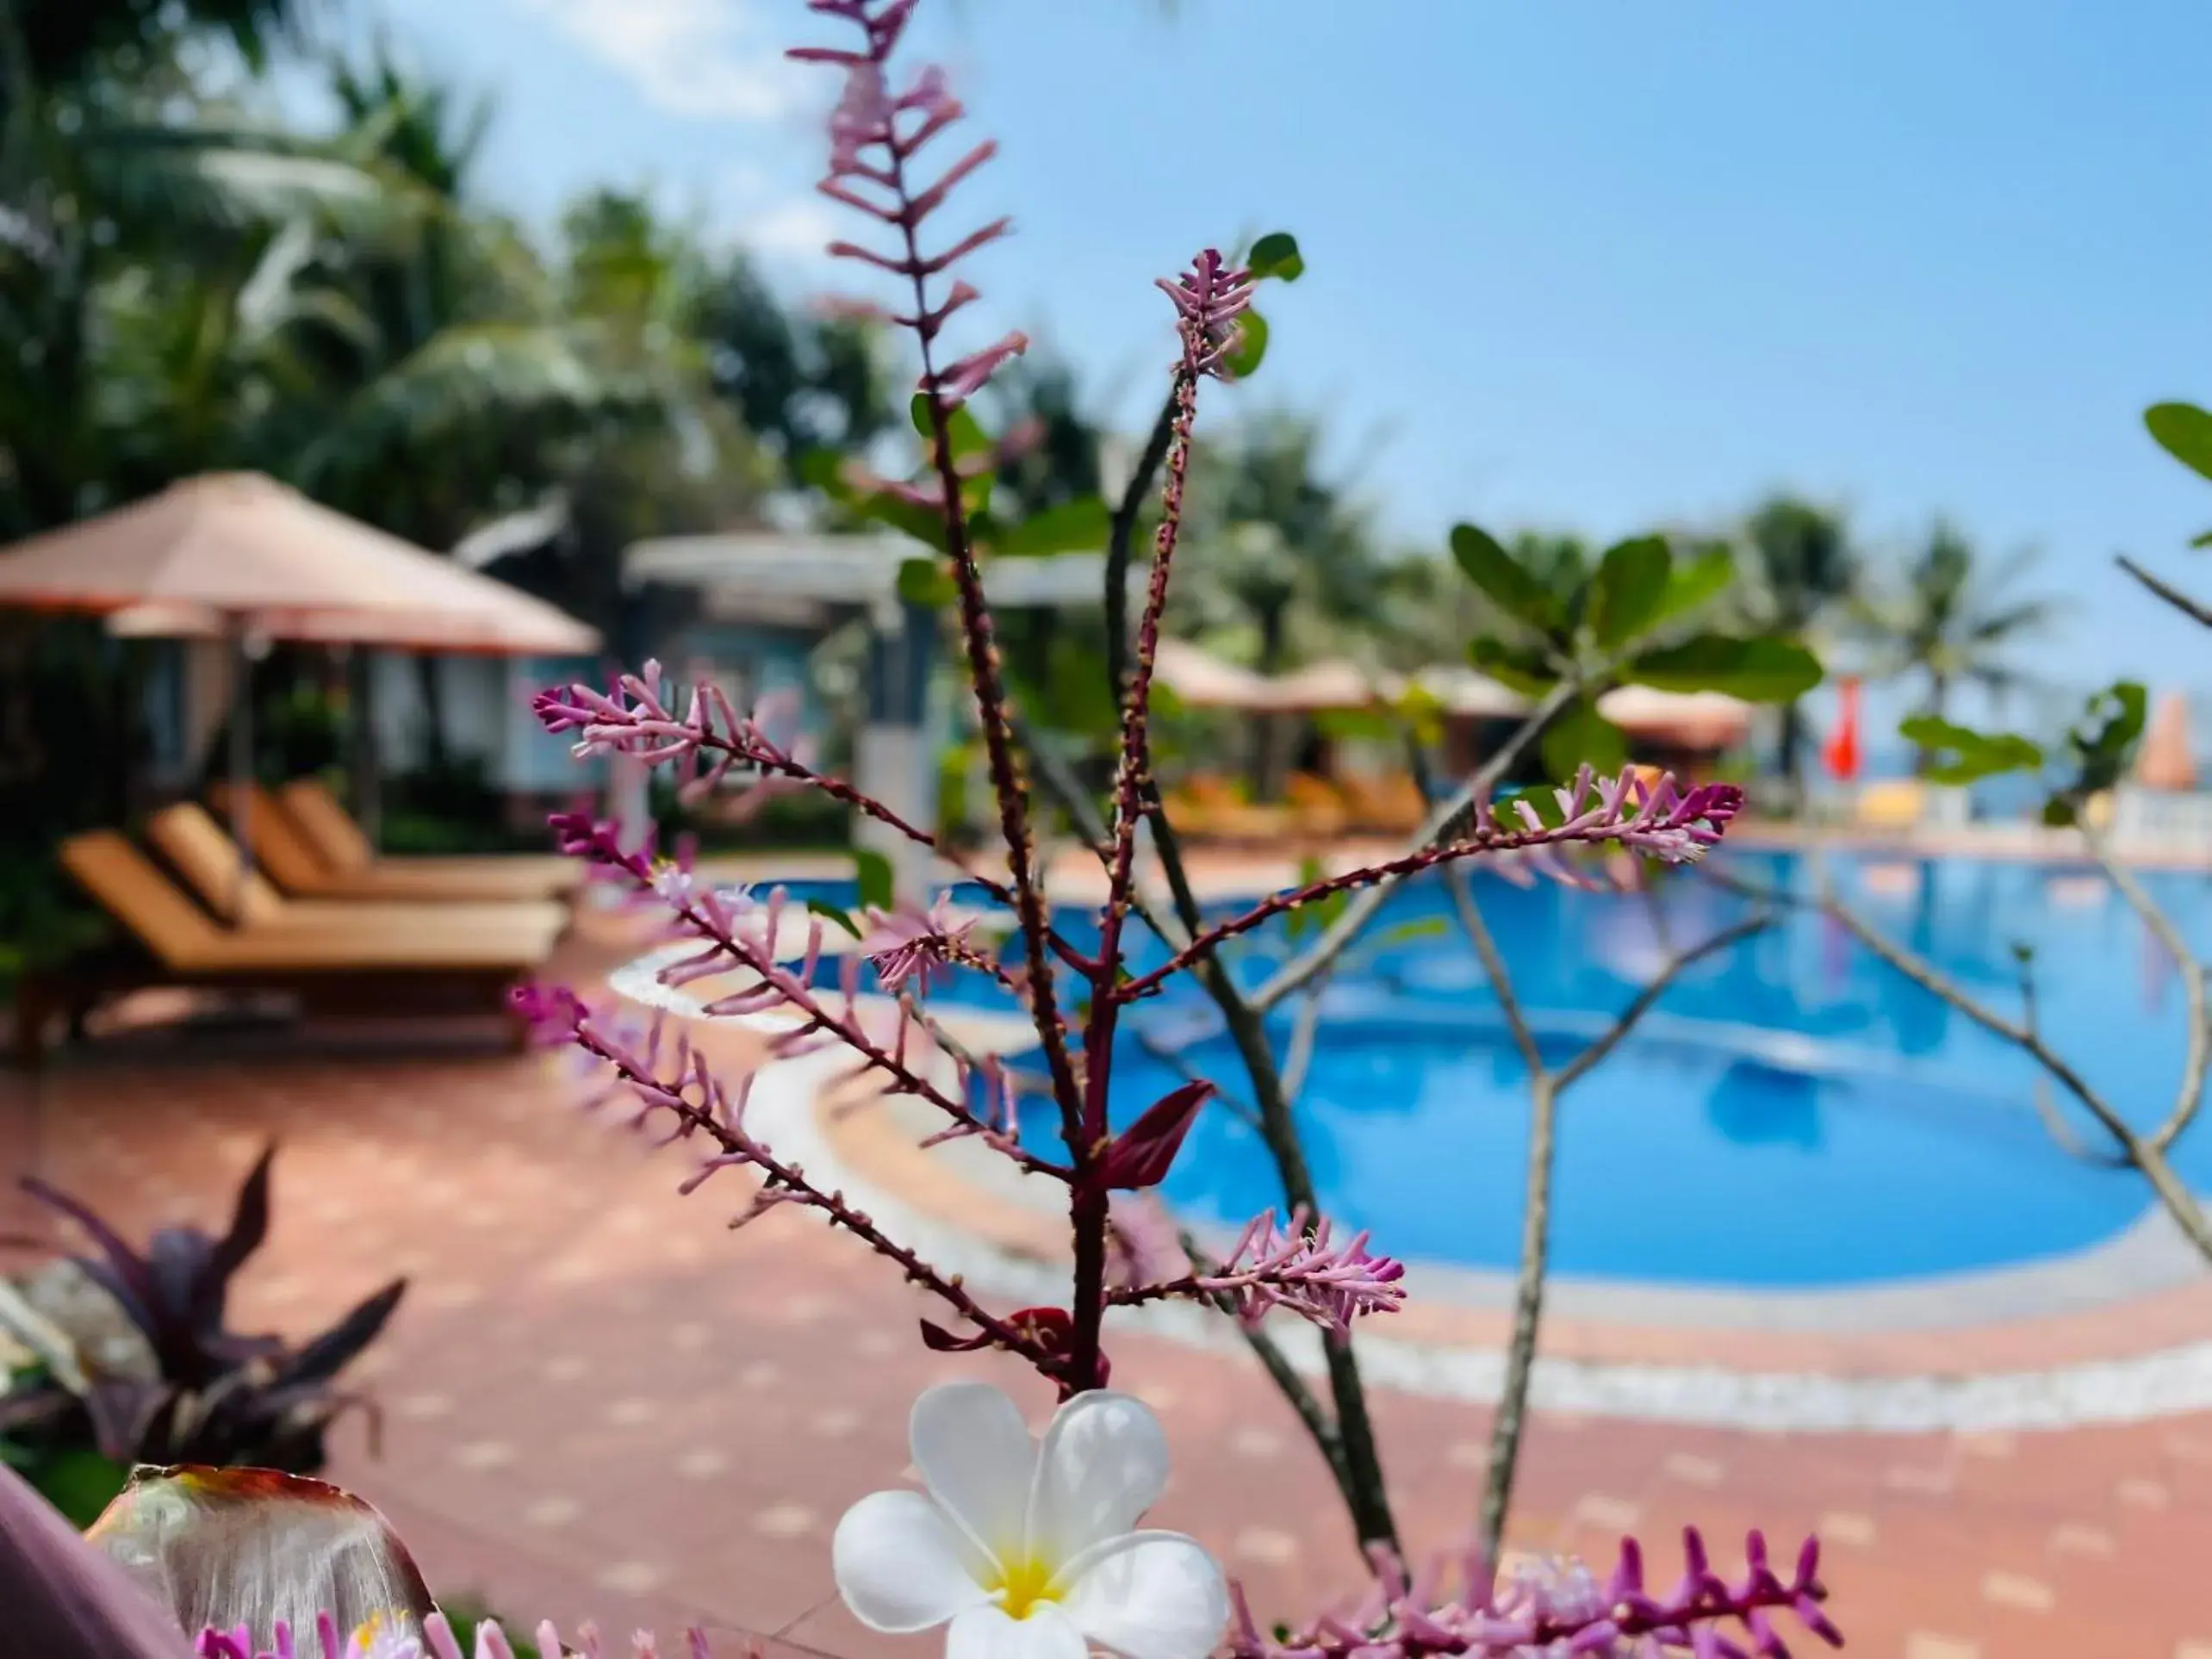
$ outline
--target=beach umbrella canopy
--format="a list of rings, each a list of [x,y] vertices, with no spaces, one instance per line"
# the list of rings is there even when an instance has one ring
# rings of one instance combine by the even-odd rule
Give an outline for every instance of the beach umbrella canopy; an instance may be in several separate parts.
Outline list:
[[[1247,709],[1266,706],[1270,682],[1262,675],[1233,664],[1188,641],[1162,639],[1155,654],[1155,678],[1184,705],[1190,707]]]
[[[509,655],[575,655],[598,649],[598,632],[539,600],[310,500],[291,488],[255,474],[217,474],[185,481],[138,503],[34,537],[0,553],[0,607],[99,614],[120,634],[141,637],[214,637],[244,631],[265,638]]]
[[[1670,693],[1643,686],[1625,686],[1601,696],[1596,706],[1600,716],[1632,735],[1699,750],[1719,750],[1735,747],[1746,740],[1753,715],[1750,704],[1720,693]]]
[[[1264,706],[1276,711],[1307,712],[1364,709],[1389,698],[1401,687],[1393,677],[1372,675],[1348,660],[1333,658],[1264,680]]]
[[[2191,746],[2187,697],[2178,692],[2170,692],[2161,699],[2148,725],[2135,768],[2136,781],[2147,789],[2179,792],[2195,789],[2196,779]]]
[[[24,541],[0,554],[0,609],[99,615],[121,637],[231,638],[243,661],[255,639],[523,656],[584,654],[599,649],[598,632],[539,600],[324,506],[260,474],[214,474],[180,482],[146,500]],[[230,745],[240,901],[250,869],[249,781],[252,750],[245,674],[241,666]]]

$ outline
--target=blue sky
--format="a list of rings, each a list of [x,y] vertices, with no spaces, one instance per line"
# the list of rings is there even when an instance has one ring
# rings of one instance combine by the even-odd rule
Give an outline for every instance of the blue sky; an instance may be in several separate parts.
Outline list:
[[[1503,0],[926,1],[921,43],[942,60],[1003,158],[966,190],[953,216],[1016,213],[1019,234],[978,263],[978,328],[1023,326],[1085,368],[1101,406],[1131,419],[1153,404],[1169,346],[1165,304],[1149,285],[1202,245],[1281,227],[1298,234],[1309,274],[1266,299],[1275,339],[1264,371],[1214,407],[1278,401],[1329,410],[1337,452],[1408,542],[1435,541],[1455,519],[1614,533],[1727,515],[1780,485],[1850,502],[1871,541],[1901,544],[1942,511],[1997,553],[2032,543],[2072,621],[2056,643],[2068,679],[2128,671],[2212,691],[2204,639],[2110,570],[2122,549],[2212,590],[2212,556],[2184,547],[2212,521],[2212,490],[2165,460],[2141,432],[2140,409],[2165,396],[2212,402],[2211,9],[2200,1],[1857,0],[1849,6],[1752,6],[1737,0],[1521,4]],[[382,16],[407,56],[491,90],[499,101],[487,186],[535,218],[590,183],[649,183],[711,231],[760,246],[795,284],[866,288],[811,253],[838,221],[807,189],[820,162],[823,74],[780,62],[781,44],[826,36],[799,0],[384,0]]]

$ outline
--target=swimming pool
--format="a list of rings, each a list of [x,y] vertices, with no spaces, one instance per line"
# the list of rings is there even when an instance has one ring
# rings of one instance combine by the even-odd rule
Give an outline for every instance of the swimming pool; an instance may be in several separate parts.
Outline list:
[[[1763,1289],[1879,1284],[2029,1262],[2079,1251],[2126,1231],[2149,1203],[2139,1179],[2066,1156],[2038,1113],[2034,1064],[1868,955],[1817,912],[1795,911],[1768,933],[1686,973],[1632,1036],[1561,1103],[1553,1266],[1563,1277]],[[1509,1268],[1518,1251],[1526,1121],[1525,1073],[1471,952],[1448,926],[1364,955],[1323,993],[1320,1040],[1296,1106],[1323,1208],[1342,1225],[1373,1228],[1378,1247],[1419,1263]],[[2030,948],[2043,1029],[2110,1098],[2140,1122],[2155,1122],[2170,1107],[2185,1046],[2178,980],[2138,918],[2093,873],[2016,861],[1833,859],[1836,884],[1869,921],[2010,1014],[2018,1008],[2016,942]],[[1478,875],[1484,910],[1552,1065],[1575,1052],[1628,1000],[1668,950],[1643,898],[1521,888]],[[1113,1115],[1124,1122],[1191,1071],[1216,1080],[1227,1097],[1203,1113],[1163,1191],[1194,1223],[1232,1225],[1280,1200],[1270,1163],[1242,1109],[1243,1071],[1196,985],[1182,982],[1128,1017],[1115,1065]],[[1666,937],[1689,942],[1742,914],[1741,900],[1691,879],[1669,888]],[[2198,874],[2144,878],[2196,948],[2212,948],[2212,881]],[[1422,879],[1395,893],[1378,927],[1450,915],[1442,885]],[[2197,1130],[2176,1147],[2177,1169],[2198,1188],[2212,1188],[2212,1133]],[[1744,873],[1795,884],[1805,874],[1787,855],[1725,854]],[[1280,928],[1256,935],[1239,976],[1256,982],[1289,948]],[[2080,1112],[2054,1095],[2047,1109],[2091,1138]],[[949,994],[985,1001],[989,990],[971,981]],[[1041,1108],[1023,1134],[1051,1132]]]

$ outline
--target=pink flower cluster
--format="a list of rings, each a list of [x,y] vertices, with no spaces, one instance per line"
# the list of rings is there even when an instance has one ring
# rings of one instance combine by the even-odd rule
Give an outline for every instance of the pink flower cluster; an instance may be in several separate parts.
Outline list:
[[[1387,1551],[1376,1552],[1374,1584],[1364,1599],[1282,1637],[1264,1634],[1238,1589],[1228,1650],[1233,1659],[1563,1659],[1564,1656],[1596,1656],[1609,1659],[1651,1659],[1687,1650],[1700,1659],[1786,1659],[1789,1651],[1774,1624],[1774,1614],[1786,1611],[1828,1645],[1841,1648],[1843,1637],[1822,1608],[1828,1594],[1817,1575],[1818,1542],[1808,1538],[1787,1580],[1772,1570],[1763,1535],[1755,1531],[1746,1538],[1746,1575],[1733,1586],[1713,1569],[1701,1534],[1692,1527],[1684,1531],[1685,1571],[1671,1592],[1655,1597],[1645,1587],[1642,1547],[1633,1537],[1623,1539],[1615,1569],[1602,1583],[1578,1563],[1546,1562],[1521,1568],[1501,1580],[1478,1552],[1454,1563],[1440,1559],[1412,1578]],[[1737,1625],[1749,1640],[1748,1648],[1725,1631]],[[1456,1568],[1457,1593],[1447,1594],[1444,1585]]]
[[[1369,1313],[1396,1311],[1404,1303],[1403,1263],[1368,1251],[1369,1233],[1361,1231],[1339,1245],[1332,1242],[1332,1223],[1325,1217],[1309,1225],[1296,1215],[1282,1227],[1271,1210],[1249,1221],[1220,1270],[1195,1278],[1198,1289],[1228,1296],[1246,1327],[1257,1327],[1273,1308],[1283,1308],[1327,1329],[1347,1333],[1352,1319]]]
[[[290,1628],[281,1621],[274,1629],[272,1647],[260,1650],[245,1627],[227,1631],[209,1628],[198,1637],[194,1650],[198,1659],[514,1659],[514,1648],[496,1620],[485,1620],[475,1627],[473,1650],[464,1650],[444,1615],[433,1613],[426,1619],[421,1637],[365,1629],[342,1637],[332,1618],[326,1612],[319,1619],[312,1647],[297,1643]],[[556,1625],[543,1622],[535,1633],[535,1646],[543,1659],[557,1659],[571,1652],[581,1659],[614,1659],[595,1626],[583,1625],[572,1643],[564,1643]],[[661,1648],[652,1632],[637,1631],[627,1644],[631,1659],[661,1659]],[[684,1659],[713,1659],[714,1650],[703,1631],[694,1628],[684,1633]],[[744,1659],[760,1659],[760,1644],[749,1639],[738,1650]]]

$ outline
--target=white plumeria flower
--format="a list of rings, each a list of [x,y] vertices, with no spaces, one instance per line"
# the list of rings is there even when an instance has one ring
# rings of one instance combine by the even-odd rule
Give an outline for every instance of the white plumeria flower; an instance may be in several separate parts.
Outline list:
[[[947,1659],[1080,1659],[1093,1648],[1132,1659],[1206,1659],[1228,1622],[1227,1591],[1219,1566],[1192,1538],[1135,1525],[1164,1489],[1170,1463],[1164,1434],[1153,1411],[1135,1397],[1104,1390],[1080,1394],[1059,1408],[1040,1445],[1006,1394],[984,1383],[950,1383],[929,1389],[917,1399],[910,1418],[911,1455],[929,1491],[881,1491],[861,1500],[842,1518],[833,1541],[834,1575],[842,1597],[861,1623],[879,1631],[911,1634],[948,1622]]]

